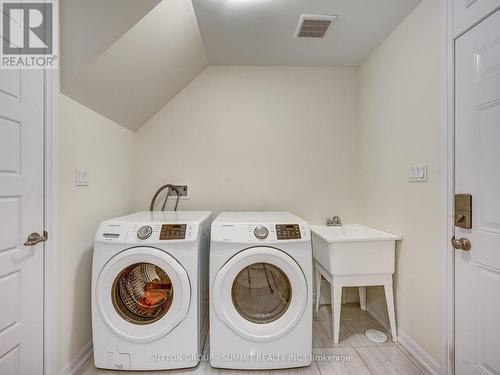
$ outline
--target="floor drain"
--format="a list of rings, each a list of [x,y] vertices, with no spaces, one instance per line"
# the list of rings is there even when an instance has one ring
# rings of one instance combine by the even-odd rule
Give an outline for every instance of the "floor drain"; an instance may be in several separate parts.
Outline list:
[[[371,341],[377,343],[382,343],[386,342],[388,338],[386,334],[383,332],[379,330],[375,329],[367,329],[365,332],[365,336]]]

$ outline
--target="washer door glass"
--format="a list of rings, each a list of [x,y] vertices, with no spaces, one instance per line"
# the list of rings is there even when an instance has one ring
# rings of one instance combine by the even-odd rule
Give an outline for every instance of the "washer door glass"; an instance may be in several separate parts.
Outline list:
[[[136,263],[127,267],[117,275],[114,281],[111,293],[114,307],[120,316],[130,322],[136,324],[149,324],[156,321],[165,315],[171,307],[174,296],[174,292],[172,282],[170,278],[164,270],[158,266],[150,263]]]
[[[93,295],[93,302],[103,322],[116,334],[128,342],[144,343],[153,341],[166,335],[185,319],[190,305],[191,297],[191,287],[187,273],[181,264],[164,250],[148,247],[134,247],[120,252],[109,260],[100,271]]]
[[[246,267],[239,272],[234,281],[232,287],[232,301],[238,313],[248,321],[259,324],[264,324],[272,322],[280,318],[286,311],[290,305],[292,294],[291,284],[286,274],[278,267],[269,263],[255,263]]]
[[[217,273],[212,287],[211,308],[224,324],[238,335],[252,341],[259,342],[270,342],[288,334],[303,317],[307,302],[310,298],[308,286],[303,271],[295,260],[285,252],[271,247],[260,246],[245,249],[238,252],[223,265]]]

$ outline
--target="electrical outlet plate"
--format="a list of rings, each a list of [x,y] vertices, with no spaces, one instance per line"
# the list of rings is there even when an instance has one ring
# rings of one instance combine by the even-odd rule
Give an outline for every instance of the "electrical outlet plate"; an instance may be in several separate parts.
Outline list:
[[[190,193],[189,184],[171,184],[174,186],[179,190],[180,194],[180,198],[181,200],[185,200],[190,199]],[[172,195],[175,196],[175,193]]]
[[[408,177],[409,182],[427,182],[428,180],[428,169],[427,165],[420,165],[418,166],[413,166],[409,168]]]

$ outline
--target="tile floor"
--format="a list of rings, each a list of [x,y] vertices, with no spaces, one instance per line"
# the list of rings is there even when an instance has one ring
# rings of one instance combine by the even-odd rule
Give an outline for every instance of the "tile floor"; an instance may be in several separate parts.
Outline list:
[[[342,311],[341,328],[339,344],[333,344],[331,337],[331,318],[330,305],[320,307],[319,312],[314,314],[313,333],[313,351],[317,359],[312,365],[306,368],[266,371],[254,371],[258,375],[378,375],[421,375],[426,373],[412,357],[398,344],[394,343],[390,340],[382,344],[373,343],[364,336],[364,331],[369,328],[376,328],[384,331],[380,324],[367,313],[355,305],[342,305]],[[240,371],[224,370],[211,368],[208,362],[202,362],[197,368],[166,371],[154,371],[153,374],[184,375],[250,375],[253,371]],[[95,369],[91,358],[80,375],[123,375],[123,372]],[[321,358],[347,358],[347,360],[322,360]],[[145,374],[145,372],[126,372],[126,374]]]

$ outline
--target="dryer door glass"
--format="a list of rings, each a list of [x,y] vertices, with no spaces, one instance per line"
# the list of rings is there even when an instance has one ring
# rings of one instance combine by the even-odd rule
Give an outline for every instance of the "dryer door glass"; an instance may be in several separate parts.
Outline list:
[[[114,281],[112,289],[112,299],[114,307],[120,316],[124,319],[135,324],[148,324],[156,321],[163,317],[168,311],[172,304],[174,293],[171,280],[164,270],[154,264],[148,263],[136,263],[127,267],[120,272]]]
[[[280,318],[286,311],[290,304],[292,293],[291,285],[287,276],[281,269],[274,265],[267,263],[255,263],[246,267],[237,274],[232,286],[232,300],[235,307],[239,314],[247,320],[259,324],[264,324],[272,322]]]

